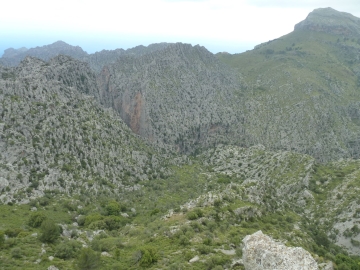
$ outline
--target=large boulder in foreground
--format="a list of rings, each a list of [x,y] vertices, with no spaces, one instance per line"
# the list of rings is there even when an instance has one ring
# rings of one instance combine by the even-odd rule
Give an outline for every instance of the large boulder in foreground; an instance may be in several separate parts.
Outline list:
[[[273,269],[282,270],[319,270],[318,266],[316,262],[309,252],[300,247],[287,247],[281,243],[275,241],[270,237],[262,233],[262,231],[259,231],[251,235],[246,236],[243,240],[244,245],[243,252],[243,263],[246,270],[275,270]]]

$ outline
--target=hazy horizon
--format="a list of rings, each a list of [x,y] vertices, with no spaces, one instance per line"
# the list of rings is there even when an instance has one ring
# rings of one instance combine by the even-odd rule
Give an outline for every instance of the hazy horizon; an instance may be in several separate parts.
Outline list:
[[[46,38],[40,38],[33,41],[20,40],[12,43],[6,43],[0,45],[0,57],[2,57],[5,50],[11,48],[15,49],[19,49],[25,46],[27,49],[49,45],[57,41],[62,41],[68,44],[73,46],[77,46],[81,47],[84,51],[90,54],[103,50],[126,49],[132,48],[140,45],[147,46],[151,44],[165,42],[170,43],[174,43],[178,42],[191,44],[203,46],[211,52],[214,53],[222,52],[235,53],[241,53],[254,48],[257,44],[245,44],[245,43],[241,45],[237,44],[224,44],[209,41],[205,41],[201,43],[195,43],[188,40],[165,40],[159,39],[147,40],[141,41],[139,37],[139,39],[112,41],[88,41],[84,40],[80,43],[75,40],[71,39],[71,38],[67,40],[66,39]]]

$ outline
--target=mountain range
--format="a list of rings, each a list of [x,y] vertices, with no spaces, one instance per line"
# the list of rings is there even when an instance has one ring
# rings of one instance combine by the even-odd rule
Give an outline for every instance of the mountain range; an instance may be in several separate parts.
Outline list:
[[[238,54],[221,53],[213,54],[203,46],[178,43],[162,43],[88,54],[79,47],[60,41],[37,48],[6,49],[0,61],[0,200],[4,218],[0,223],[0,247],[4,252],[4,269],[20,269],[23,262],[29,270],[41,266],[69,269],[81,260],[74,252],[81,252],[78,242],[98,252],[107,252],[100,261],[105,269],[129,269],[141,267],[168,269],[244,269],[241,239],[259,229],[292,246],[300,246],[311,252],[321,269],[358,269],[360,245],[359,204],[360,110],[360,18],[329,8],[315,9],[289,34],[256,46],[253,50]],[[45,234],[29,220],[29,208],[35,214],[51,215],[63,232],[60,239],[42,246],[45,251],[39,259],[34,251],[45,238],[34,238],[33,233]],[[23,240],[28,244],[23,253],[16,251]],[[18,228],[18,234],[11,236],[13,227]],[[2,230],[7,237],[2,244]]]

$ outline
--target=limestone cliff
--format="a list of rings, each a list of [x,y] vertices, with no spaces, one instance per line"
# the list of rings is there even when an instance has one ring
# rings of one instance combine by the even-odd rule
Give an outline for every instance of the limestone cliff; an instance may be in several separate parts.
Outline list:
[[[98,77],[98,85],[100,92],[102,104],[115,109],[134,132],[159,144],[167,144],[175,146],[179,151],[192,152],[195,146],[208,146],[225,139],[230,126],[235,126],[240,129],[241,112],[236,110],[234,102],[237,95],[241,94],[241,84],[236,76],[203,47],[179,43],[170,45],[163,49],[137,57],[131,56],[123,56],[114,64],[105,67]]]
[[[91,194],[128,192],[137,188],[137,184],[140,180],[149,179],[146,171],[151,170],[152,177],[166,175],[166,171],[161,165],[163,161],[154,149],[135,136],[113,110],[102,108],[90,93],[95,94],[96,90],[95,75],[86,63],[77,61],[67,56],[60,55],[47,62],[27,56],[16,68],[4,68],[0,66],[0,178],[0,202],[26,202],[31,198],[42,196],[46,190],[57,190],[69,194],[87,193]]]
[[[291,248],[275,241],[268,236],[263,234],[261,230],[251,235],[246,236],[243,241],[244,245],[243,252],[243,263],[245,267],[245,270],[271,270],[275,269],[280,270],[319,270],[318,266],[316,262],[309,253],[300,247]]]

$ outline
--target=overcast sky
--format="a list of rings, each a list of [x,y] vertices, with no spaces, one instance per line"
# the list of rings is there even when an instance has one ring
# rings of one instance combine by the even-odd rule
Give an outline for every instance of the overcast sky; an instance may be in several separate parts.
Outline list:
[[[201,45],[213,52],[226,51],[232,53],[237,53],[252,49],[255,45],[284,35],[292,31],[295,24],[303,20],[313,9],[321,7],[330,7],[360,17],[360,7],[359,0],[250,0],[104,0],[64,0],[60,1],[50,0],[13,0],[1,2],[0,6],[2,11],[0,18],[0,56],[4,49],[11,47],[18,48],[24,46],[28,48],[50,44],[58,40],[62,40],[72,45],[79,45],[86,51],[90,53],[104,49],[127,48],[159,42],[181,42]]]

